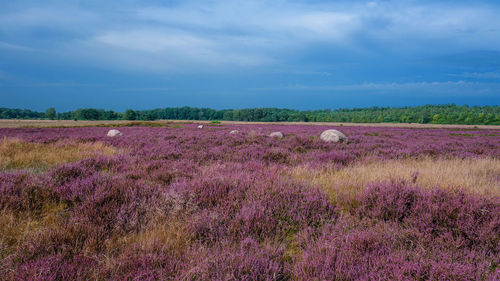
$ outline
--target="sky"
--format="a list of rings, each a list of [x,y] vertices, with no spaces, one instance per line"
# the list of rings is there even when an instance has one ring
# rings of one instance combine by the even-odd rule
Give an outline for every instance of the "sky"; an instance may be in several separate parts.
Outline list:
[[[500,105],[500,1],[463,1],[389,0],[385,1],[255,0],[185,0],[181,1],[169,0],[91,0],[87,1],[65,0],[0,0],[0,107],[25,108],[42,111],[49,107],[62,111],[90,107],[122,111],[126,109],[147,109],[184,106],[207,107],[218,109],[233,108],[274,107],[300,109],[327,109],[378,106],[404,106],[432,104]]]

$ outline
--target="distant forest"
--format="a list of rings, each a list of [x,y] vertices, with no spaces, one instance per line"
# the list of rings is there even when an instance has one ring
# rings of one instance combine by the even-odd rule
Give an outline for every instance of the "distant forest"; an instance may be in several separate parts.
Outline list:
[[[50,108],[43,112],[38,112],[25,109],[16,109],[0,108],[0,119],[43,119],[66,120],[158,120],[162,119],[181,120],[216,120],[239,121],[288,122],[294,121],[309,122],[333,122],[376,123],[386,122],[401,123],[461,124],[469,124],[500,125],[500,106],[460,106],[451,104],[449,105],[431,105],[395,108],[389,107],[378,107],[326,110],[312,110],[303,111],[287,109],[271,108],[233,109],[216,110],[208,108],[183,107],[177,108],[163,108],[148,110],[133,110],[129,109],[124,112],[117,112],[109,110],[86,108],[65,112],[56,112],[55,108]]]

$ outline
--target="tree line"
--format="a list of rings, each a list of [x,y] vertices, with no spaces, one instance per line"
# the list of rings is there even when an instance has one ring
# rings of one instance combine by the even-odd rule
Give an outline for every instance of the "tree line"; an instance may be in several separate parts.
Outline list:
[[[62,112],[56,112],[55,108],[50,108],[43,112],[39,112],[26,109],[18,109],[0,108],[0,119],[41,119],[64,120],[158,120],[162,119],[181,120],[216,120],[239,121],[284,122],[332,122],[375,123],[387,122],[398,123],[460,124],[469,124],[500,125],[500,106],[473,106],[449,104],[450,105],[431,105],[404,107],[376,107],[327,110],[308,110],[304,111],[288,109],[272,108],[228,109],[218,110],[207,108],[184,107],[168,108],[161,108],[149,110],[136,110],[128,109],[123,112],[117,112],[110,110],[87,108],[83,108],[72,111]]]

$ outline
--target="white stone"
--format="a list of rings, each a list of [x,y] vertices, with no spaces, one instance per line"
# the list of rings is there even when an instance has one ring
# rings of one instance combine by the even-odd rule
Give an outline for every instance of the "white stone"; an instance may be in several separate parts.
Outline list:
[[[276,132],[272,132],[269,136],[269,137],[278,138],[283,138],[284,136],[285,135],[281,132],[277,131]]]
[[[123,133],[118,130],[114,129],[110,130],[109,130],[107,134],[108,137],[123,136]]]
[[[229,134],[237,134],[240,132],[237,130],[232,130],[232,132],[231,130]]]
[[[201,129],[203,128],[203,125],[200,125],[196,128]]]
[[[320,139],[326,142],[347,142],[348,140],[348,138],[341,132],[337,130],[331,129],[321,132]]]

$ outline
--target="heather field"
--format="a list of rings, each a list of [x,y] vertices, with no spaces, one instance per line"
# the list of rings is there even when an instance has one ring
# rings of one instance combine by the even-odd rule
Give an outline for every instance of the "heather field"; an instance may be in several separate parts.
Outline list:
[[[194,124],[173,123],[150,126],[117,127],[124,136],[106,137],[109,127],[49,128],[0,128],[0,280],[500,280],[500,129],[423,128],[242,124],[205,125],[201,130]],[[325,143],[318,136],[327,128],[337,128],[349,137],[349,143]],[[267,137],[273,131],[283,131],[284,139]],[[237,129],[239,134],[228,134]]]

